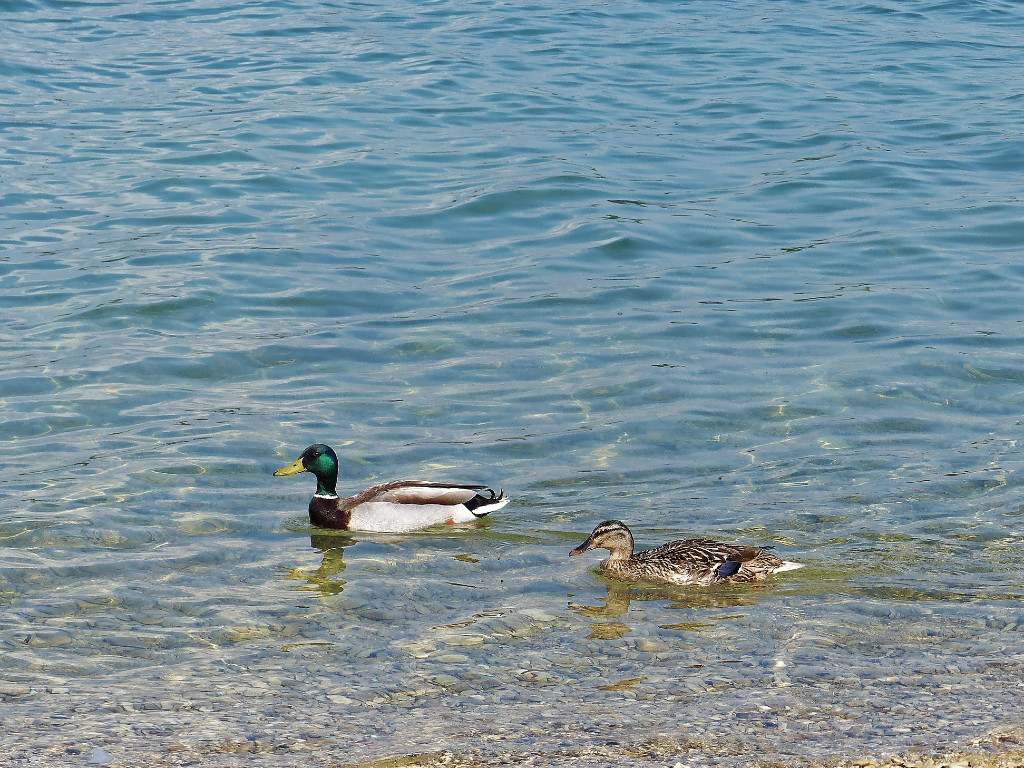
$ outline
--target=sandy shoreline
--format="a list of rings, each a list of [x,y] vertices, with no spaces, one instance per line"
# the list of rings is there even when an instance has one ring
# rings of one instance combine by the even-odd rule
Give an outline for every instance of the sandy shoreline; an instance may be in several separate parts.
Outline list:
[[[806,760],[782,761],[759,759],[749,756],[745,759],[737,755],[715,757],[705,752],[667,763],[664,757],[643,749],[624,747],[595,750],[577,754],[557,753],[512,753],[492,758],[465,756],[444,752],[428,755],[413,755],[362,763],[341,764],[337,768],[502,768],[514,766],[589,766],[628,765],[643,766],[664,765],[673,768],[697,768],[707,766],[744,764],[761,768],[890,768],[1024,768],[1024,747],[1002,752],[959,751],[933,754],[911,753],[881,757],[839,758],[828,760]]]
[[[84,765],[118,768],[139,765],[155,768],[194,766],[302,766],[309,768],[517,768],[524,766],[575,768],[613,768],[633,766],[640,768],[848,768],[1024,768],[1024,725],[994,732],[959,749],[913,750],[895,751],[881,746],[856,756],[803,757],[795,750],[789,754],[760,754],[755,747],[681,739],[660,739],[633,742],[619,741],[579,748],[566,743],[550,749],[503,750],[492,745],[454,751],[438,744],[439,750],[352,762],[345,757],[350,747],[326,734],[322,738],[238,740],[193,743],[172,740],[146,748],[106,739],[103,746],[54,743],[41,750],[11,750],[0,758],[0,765]]]
[[[1018,743],[1010,749],[984,748],[956,751],[890,753],[883,748],[870,755],[824,759],[802,759],[795,755],[783,759],[738,753],[733,749],[719,749],[707,744],[612,744],[580,750],[565,748],[552,751],[523,751],[488,753],[478,750],[457,753],[445,750],[424,754],[405,755],[354,763],[338,760],[338,752],[325,744],[284,747],[280,744],[227,742],[219,745],[171,746],[145,755],[145,764],[150,768],[204,765],[250,765],[273,766],[298,764],[328,768],[481,768],[558,767],[607,768],[622,766],[681,768],[885,768],[1024,768],[1024,746]],[[64,750],[60,758],[85,759],[87,764],[118,768],[135,765],[134,759],[123,763],[105,750]],[[53,765],[43,755],[43,765]]]
[[[502,768],[516,766],[664,766],[670,768],[711,768],[715,766],[749,766],[753,768],[1024,768],[1024,725],[992,733],[963,750],[950,750],[893,752],[882,747],[870,754],[854,757],[803,759],[796,756],[785,759],[763,757],[753,753],[739,754],[736,748],[697,742],[671,742],[661,741],[638,744],[611,744],[584,750],[561,749],[556,751],[518,752],[490,755],[442,751],[431,754],[410,755],[367,762],[340,764],[335,768]]]

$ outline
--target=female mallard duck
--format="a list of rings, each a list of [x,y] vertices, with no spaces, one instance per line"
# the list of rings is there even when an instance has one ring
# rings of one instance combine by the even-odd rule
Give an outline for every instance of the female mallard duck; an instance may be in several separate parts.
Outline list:
[[[802,564],[782,560],[766,551],[766,547],[734,546],[707,539],[695,539],[674,541],[652,549],[633,554],[634,540],[629,528],[619,520],[601,522],[586,541],[570,552],[570,556],[578,555],[596,548],[605,548],[612,554],[600,566],[601,570],[611,576],[622,580],[705,586],[713,584],[757,581],[774,573],[801,568]]]
[[[338,472],[338,459],[334,450],[326,444],[310,445],[295,462],[276,471],[274,476],[288,476],[307,471],[317,476],[317,489],[309,504],[309,517],[314,525],[336,529],[381,532],[405,532],[429,527],[437,524],[470,522],[506,505],[508,500],[501,491],[496,493],[486,486],[409,481],[398,481],[377,485],[349,498],[339,498],[336,491]]]

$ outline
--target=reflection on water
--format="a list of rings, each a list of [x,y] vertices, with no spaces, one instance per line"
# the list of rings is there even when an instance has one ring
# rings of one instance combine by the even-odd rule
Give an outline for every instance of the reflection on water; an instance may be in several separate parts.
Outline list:
[[[359,542],[351,533],[340,531],[333,531],[325,532],[317,531],[310,534],[310,544],[312,548],[325,552],[329,550],[340,549],[351,546]]]
[[[298,581],[305,581],[305,585],[295,586],[295,589],[302,591],[316,591],[322,596],[336,595],[342,593],[346,581],[336,577],[345,570],[344,549],[357,543],[356,539],[344,533],[323,534],[315,533],[310,536],[310,545],[321,553],[321,564],[315,569],[300,568],[286,569],[286,579]]]
[[[601,605],[581,605],[569,601],[569,609],[587,618],[602,619],[590,625],[591,632],[587,639],[618,640],[632,631],[631,623],[625,620],[611,621],[606,620],[628,618],[631,602],[666,602],[665,610],[692,610],[703,616],[707,610],[754,605],[770,584],[744,585],[727,585],[707,587],[684,587],[665,585],[638,586],[598,576],[608,592]],[[698,620],[659,624],[661,629],[695,632],[715,626],[714,622],[742,619],[744,614],[710,615]],[[645,621],[645,617],[634,617],[634,621]]]

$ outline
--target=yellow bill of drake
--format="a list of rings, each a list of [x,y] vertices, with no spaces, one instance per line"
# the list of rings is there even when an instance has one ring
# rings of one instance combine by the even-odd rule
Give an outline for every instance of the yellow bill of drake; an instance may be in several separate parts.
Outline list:
[[[274,472],[274,476],[289,476],[301,473],[307,471],[306,467],[304,466],[301,458],[294,462]]]

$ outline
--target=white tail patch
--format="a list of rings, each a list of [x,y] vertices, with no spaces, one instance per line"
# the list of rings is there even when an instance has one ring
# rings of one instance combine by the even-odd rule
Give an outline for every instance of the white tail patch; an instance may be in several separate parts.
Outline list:
[[[776,569],[774,573],[796,570],[804,567],[804,564],[795,562],[787,561],[783,561],[782,566]]]
[[[485,502],[471,512],[477,517],[482,517],[502,508],[509,503],[510,499],[506,497],[500,500],[496,500],[495,502]]]

